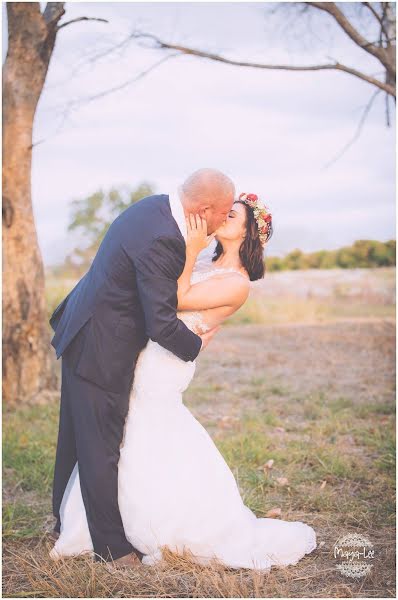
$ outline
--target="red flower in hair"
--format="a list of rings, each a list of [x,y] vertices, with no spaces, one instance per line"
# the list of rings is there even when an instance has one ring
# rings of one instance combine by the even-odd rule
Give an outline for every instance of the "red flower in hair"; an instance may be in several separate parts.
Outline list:
[[[247,204],[253,211],[254,217],[256,221],[258,228],[260,240],[263,245],[266,243],[270,230],[271,226],[272,216],[267,207],[258,201],[258,196],[252,193],[248,194],[244,193],[240,193],[239,199]]]

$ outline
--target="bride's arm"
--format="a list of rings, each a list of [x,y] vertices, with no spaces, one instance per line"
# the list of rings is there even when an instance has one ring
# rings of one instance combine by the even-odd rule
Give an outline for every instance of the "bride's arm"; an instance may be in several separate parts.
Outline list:
[[[209,279],[190,286],[187,290],[178,296],[178,310],[202,310],[221,307],[230,307],[237,309],[244,303],[248,296],[250,287],[249,281],[238,274],[230,274],[226,276],[214,276]]]
[[[237,274],[231,274],[227,276],[217,277],[192,285],[190,281],[193,270],[198,254],[207,246],[214,236],[207,237],[207,228],[206,221],[201,219],[198,215],[190,215],[187,224],[186,261],[184,269],[178,280],[178,288],[177,293],[179,310],[201,310],[226,306],[237,308],[243,304],[249,294],[249,281]]]

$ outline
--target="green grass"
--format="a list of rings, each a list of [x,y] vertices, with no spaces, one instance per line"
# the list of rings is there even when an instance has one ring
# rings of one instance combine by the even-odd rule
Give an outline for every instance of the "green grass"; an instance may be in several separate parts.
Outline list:
[[[38,535],[42,533],[43,523],[48,515],[49,503],[40,504],[36,503],[32,507],[23,501],[8,502],[3,504],[2,518],[3,520],[3,537],[16,539],[21,538],[30,538]]]
[[[287,408],[266,400],[259,401],[259,410],[244,413],[235,428],[215,435],[215,441],[226,460],[238,477],[242,492],[252,508],[262,514],[287,491],[278,487],[276,477],[287,476],[289,480],[289,497],[298,506],[303,490],[301,486],[320,483],[325,479],[334,484],[366,483],[370,485],[375,474],[393,481],[395,470],[394,406],[390,403],[371,402],[356,406],[353,400],[343,397],[328,399],[323,391],[302,399],[290,394],[286,386],[269,385],[261,378],[252,378],[249,387],[255,399],[259,388],[264,390],[263,399],[271,394],[288,399],[290,416],[295,417],[300,426],[286,425],[283,418]],[[41,500],[48,499],[51,492],[59,409],[58,402],[51,405],[21,408],[15,413],[5,412],[3,422],[3,464],[5,484],[9,487],[17,485],[20,492],[33,492],[37,497],[37,503],[27,507],[20,501],[5,504],[4,512],[5,536],[31,535],[38,527],[43,516]],[[356,445],[370,458],[370,465],[360,457],[342,453],[337,440],[351,432],[354,436]],[[223,389],[219,384],[205,388],[198,385],[191,391],[203,401],[213,396],[214,392]],[[261,468],[271,458],[275,461],[273,470],[267,475]],[[318,506],[324,501],[330,506],[330,497],[326,501],[321,494],[309,499]],[[286,433],[279,437],[274,431],[276,427],[285,427]],[[382,419],[389,418],[387,426]]]
[[[372,457],[374,460],[375,467],[393,477],[396,469],[396,445],[395,432],[389,427],[375,427],[375,423],[371,422],[365,427],[356,430],[356,437],[358,441],[369,449],[372,453]]]
[[[326,380],[311,386],[311,390],[286,377],[273,376],[271,366],[265,374],[261,363],[252,371],[243,369],[237,373],[234,365],[237,358],[225,352],[223,356],[226,367],[215,369],[211,353],[203,359],[203,363],[184,397],[184,402],[211,433],[212,437],[234,474],[244,503],[259,517],[266,517],[270,509],[281,508],[281,519],[306,521],[316,528],[319,541],[326,540],[326,544],[303,568],[320,569],[320,579],[325,582],[324,571],[333,572],[334,564],[326,563],[334,541],[339,535],[352,531],[363,533],[375,542],[386,541],[385,553],[395,538],[395,409],[390,380],[383,381],[383,399],[377,400],[377,395],[357,394],[355,387],[342,385],[339,391],[328,388]],[[15,410],[3,409],[3,533],[7,548],[17,548],[23,562],[26,545],[49,529],[53,521],[51,514],[51,489],[58,427],[59,401],[54,403],[32,407],[22,406]],[[380,559],[376,588],[383,591],[391,569],[391,556],[385,561],[383,555]],[[21,582],[19,588],[28,596],[32,586],[30,576],[35,573],[38,588],[46,580],[32,562],[27,582]],[[326,594],[314,592],[314,597],[346,596],[354,590],[355,582],[343,582],[345,586],[338,594],[332,584]],[[57,595],[74,597],[73,576],[65,591],[63,578],[57,584]],[[289,587],[279,597],[295,597],[299,589]],[[242,328],[238,335],[251,341],[250,328]],[[177,596],[183,595],[187,579],[181,580]],[[163,596],[173,597],[173,590],[166,585]],[[240,415],[226,425],[223,416]],[[271,469],[263,467],[271,458],[274,462]],[[15,581],[12,574],[9,585],[11,592]],[[260,596],[269,594],[269,587],[265,587]],[[280,478],[287,478],[287,485],[280,485]],[[124,590],[124,583],[114,591]],[[383,597],[382,593],[366,595]],[[100,595],[109,597],[104,590]]]
[[[285,506],[286,510],[294,509],[334,513],[336,521],[345,522],[346,515],[351,525],[368,510],[371,500],[373,517],[381,527],[384,518],[391,519],[394,509],[395,443],[395,422],[390,403],[356,405],[354,400],[347,397],[328,398],[324,390],[303,399],[289,393],[285,385],[279,390],[284,398],[284,404],[288,403],[290,419],[287,426],[283,418],[286,408],[268,400],[260,402],[261,409],[244,415],[232,431],[221,431],[214,439],[237,478],[241,493],[249,507],[262,517],[270,508],[277,505]],[[259,386],[265,385],[261,379],[252,379],[252,393],[255,398]],[[281,477],[287,477],[289,485],[281,487],[276,480]],[[273,468],[268,470],[261,468],[270,459],[274,460]],[[282,434],[275,433],[275,428],[282,426],[286,429]],[[350,492],[353,485],[357,491],[354,498]],[[345,446],[347,435],[352,447]],[[320,486],[324,480],[328,483],[321,491]],[[380,493],[381,488],[385,492],[380,502]],[[370,421],[364,421],[365,412]]]
[[[6,537],[17,538],[31,537],[43,533],[43,524],[51,513],[51,495],[56,443],[58,428],[58,402],[50,405],[29,407],[21,407],[15,412],[3,410],[3,488],[8,492],[3,500],[3,533]]]
[[[271,508],[281,508],[281,519],[305,521],[313,525],[323,546],[298,565],[245,589],[224,583],[236,576],[241,584],[243,573],[226,572],[207,589],[208,573],[198,569],[197,579],[176,568],[173,582],[168,568],[165,581],[157,573],[137,572],[135,585],[116,577],[112,585],[89,565],[79,561],[65,561],[65,565],[51,564],[45,544],[36,547],[36,538],[52,526],[51,503],[52,481],[58,428],[59,402],[34,407],[22,406],[15,410],[3,409],[3,528],[6,574],[4,595],[46,597],[232,597],[377,597],[394,596],[395,546],[395,391],[391,365],[393,335],[391,323],[359,324],[358,318],[393,318],[395,314],[391,293],[395,279],[395,269],[365,271],[366,281],[358,298],[349,297],[353,280],[348,270],[344,275],[348,282],[335,285],[332,272],[316,280],[327,296],[304,298],[299,289],[307,273],[283,274],[284,292],[270,290],[278,278],[263,281],[268,290],[253,295],[229,321],[200,360],[194,380],[184,395],[184,401],[210,433],[234,474],[243,500],[259,517],[265,517]],[[376,543],[379,554],[378,563],[371,578],[357,582],[340,576],[331,557],[334,540],[349,531],[363,533]],[[47,304],[49,316],[76,282],[48,278],[46,282]],[[327,359],[345,351],[348,369],[341,364],[338,376],[332,386]],[[261,327],[270,325],[313,322],[330,323],[320,328]],[[334,328],[332,321],[349,318],[356,325],[343,338],[341,325]],[[386,305],[374,295],[379,286],[386,292]],[[306,350],[316,347],[314,378],[311,373],[313,355]],[[356,357],[351,350],[356,347],[367,350]],[[274,462],[271,470],[263,467],[271,458]],[[368,362],[365,373],[359,360]],[[287,478],[287,485],[280,485],[280,478]],[[231,421],[222,418],[236,415]],[[381,376],[373,379],[373,371]]]
[[[9,478],[16,482],[20,482],[20,486],[23,491],[33,491],[44,496],[49,493],[52,480],[56,436],[57,432],[59,407],[56,403],[51,405],[21,408],[15,413],[5,412],[3,420],[3,467],[10,472]]]

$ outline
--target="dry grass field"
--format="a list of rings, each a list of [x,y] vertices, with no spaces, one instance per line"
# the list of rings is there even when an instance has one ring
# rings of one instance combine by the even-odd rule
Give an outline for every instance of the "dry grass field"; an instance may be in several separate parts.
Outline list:
[[[316,529],[318,548],[294,566],[273,570],[268,575],[249,570],[230,570],[216,563],[210,567],[198,567],[188,555],[180,557],[165,551],[163,564],[153,567],[140,566],[128,573],[110,574],[100,565],[85,557],[53,563],[47,556],[51,545],[47,535],[53,523],[50,498],[59,408],[59,396],[44,395],[40,405],[3,408],[3,595],[7,597],[343,597],[395,597],[395,269],[360,270],[299,271],[267,274],[265,281],[255,284],[250,300],[220,332],[198,361],[196,375],[183,401],[207,429],[235,474],[244,501],[260,518],[277,507],[283,520],[304,520]],[[349,533],[363,534],[374,544],[375,556],[370,574],[355,580],[338,572],[332,549],[339,537]],[[49,282],[49,305],[66,290],[57,291],[55,282]],[[273,459],[272,469],[265,465]]]

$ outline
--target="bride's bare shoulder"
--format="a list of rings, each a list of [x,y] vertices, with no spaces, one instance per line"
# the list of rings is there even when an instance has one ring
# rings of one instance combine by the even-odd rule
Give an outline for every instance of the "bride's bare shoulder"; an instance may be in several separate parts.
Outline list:
[[[232,272],[216,274],[212,277],[214,285],[218,286],[222,285],[225,291],[229,293],[230,297],[234,299],[238,303],[242,304],[248,297],[250,290],[250,281],[248,276],[246,276],[242,273],[235,271],[230,271]]]

